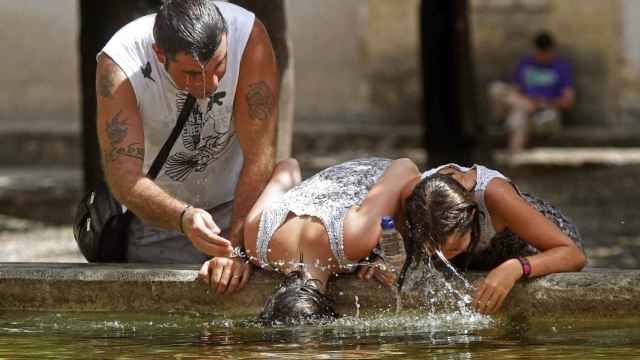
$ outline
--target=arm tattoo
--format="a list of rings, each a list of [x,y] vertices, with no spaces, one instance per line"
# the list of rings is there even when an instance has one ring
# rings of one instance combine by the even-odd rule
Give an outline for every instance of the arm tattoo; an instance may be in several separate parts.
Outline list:
[[[133,143],[126,146],[122,144],[128,133],[127,120],[126,118],[121,118],[122,109],[107,123],[107,135],[112,147],[108,157],[110,161],[114,161],[122,156],[126,156],[144,160],[144,146],[139,143]]]
[[[128,133],[127,120],[126,118],[122,119],[120,117],[122,110],[120,110],[107,124],[107,134],[110,142],[112,146],[119,144],[124,140]]]
[[[250,117],[255,120],[262,121],[267,120],[273,111],[273,94],[270,88],[265,81],[260,81],[260,82],[249,85],[249,89],[246,95],[246,99]]]
[[[110,152],[109,159],[110,161],[114,161],[120,157],[125,156],[135,158],[144,161],[144,148],[142,144],[138,143],[132,143],[125,147],[113,147]]]
[[[100,66],[99,70],[98,79],[96,85],[97,93],[101,96],[107,98],[113,98],[113,93],[115,90],[115,75],[116,65],[109,60],[105,60]]]

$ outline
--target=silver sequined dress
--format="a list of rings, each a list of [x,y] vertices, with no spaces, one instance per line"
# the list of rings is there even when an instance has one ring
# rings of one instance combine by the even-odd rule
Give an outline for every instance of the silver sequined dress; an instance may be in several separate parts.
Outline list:
[[[350,161],[330,167],[305,180],[287,192],[277,201],[269,205],[262,213],[256,242],[258,259],[262,267],[268,268],[268,252],[269,242],[277,229],[286,219],[289,211],[298,216],[308,215],[320,219],[326,229],[333,254],[341,266],[352,265],[344,255],[344,248],[342,226],[345,215],[352,206],[361,204],[371,188],[378,180],[392,160],[382,158],[365,158]]]

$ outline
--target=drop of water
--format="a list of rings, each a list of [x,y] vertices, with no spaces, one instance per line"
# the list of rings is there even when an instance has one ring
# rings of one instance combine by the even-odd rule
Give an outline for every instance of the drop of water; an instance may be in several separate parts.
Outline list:
[[[393,287],[396,300],[396,309],[395,314],[397,317],[400,313],[402,305],[402,300],[400,294],[400,293],[396,287]]]

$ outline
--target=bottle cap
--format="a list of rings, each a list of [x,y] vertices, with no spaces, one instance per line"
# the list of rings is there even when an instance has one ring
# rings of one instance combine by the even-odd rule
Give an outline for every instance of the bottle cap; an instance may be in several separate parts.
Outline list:
[[[381,225],[383,229],[383,230],[387,230],[395,228],[395,224],[393,218],[390,216],[384,216],[381,221]]]

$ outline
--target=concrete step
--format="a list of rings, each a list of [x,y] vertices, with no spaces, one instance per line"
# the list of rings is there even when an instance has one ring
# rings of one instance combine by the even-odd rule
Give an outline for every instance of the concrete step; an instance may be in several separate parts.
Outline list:
[[[81,169],[77,167],[59,166],[36,166],[4,167],[0,168],[0,214],[26,219],[42,221],[54,224],[70,224],[74,213],[76,205],[81,196],[83,180]]]
[[[2,132],[0,135],[0,166],[42,165],[75,166],[81,166],[82,159],[81,138],[77,133],[71,132],[57,132],[49,133],[27,132]]]

